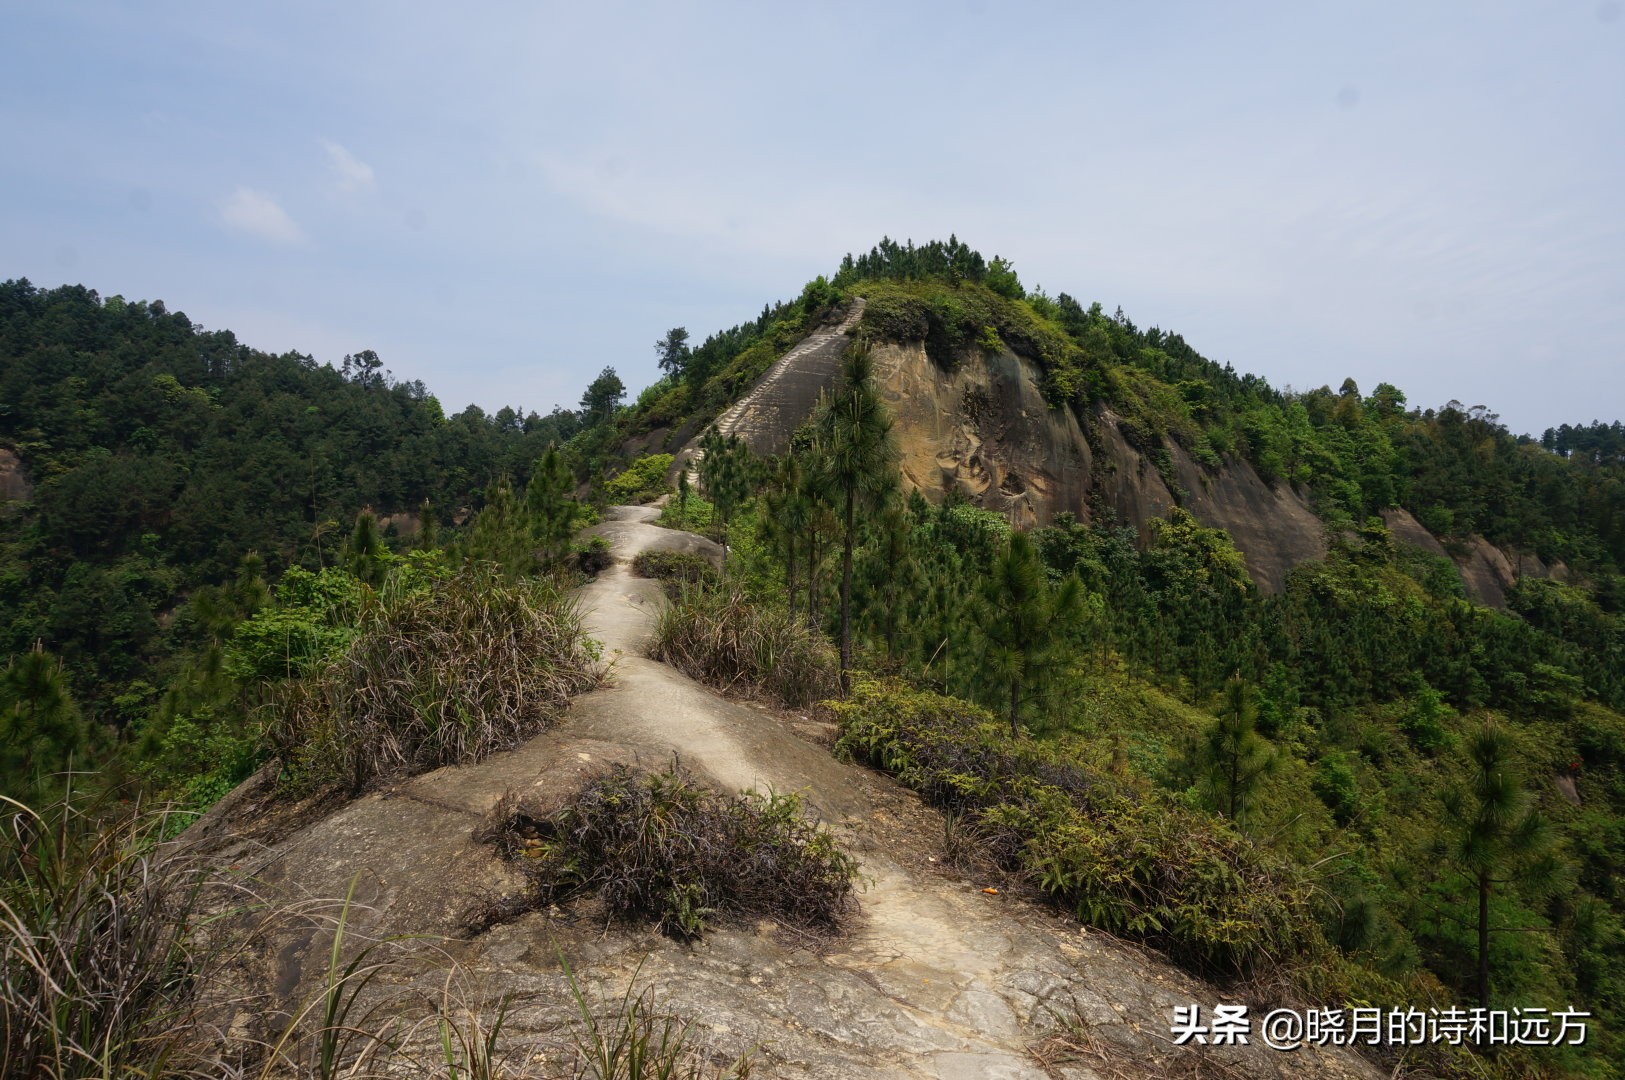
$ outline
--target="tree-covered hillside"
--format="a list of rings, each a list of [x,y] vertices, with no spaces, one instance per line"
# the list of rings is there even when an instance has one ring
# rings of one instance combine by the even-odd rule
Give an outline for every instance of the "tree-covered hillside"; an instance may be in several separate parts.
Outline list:
[[[919,246],[886,241],[753,319],[692,346],[683,327],[654,343],[665,375],[630,405],[610,368],[585,389],[579,411],[445,415],[422,385],[394,383],[370,352],[328,368],[296,354],[270,357],[153,306],[12,282],[0,287],[0,446],[20,456],[35,492],[0,508],[0,779],[15,789],[66,761],[112,763],[200,808],[262,761],[325,763],[324,694],[367,695],[365,665],[345,675],[333,658],[429,620],[442,601],[479,606],[485,580],[515,581],[568,563],[578,484],[629,502],[664,494],[676,443],[702,438],[698,488],[683,471],[662,520],[723,541],[724,572],[697,558],[645,569],[679,578],[658,655],[731,691],[750,685],[801,708],[836,691],[843,749],[915,787],[1010,870],[1084,921],[1156,944],[1206,974],[1327,1001],[1586,1007],[1599,1018],[1592,1046],[1555,1056],[1510,1054],[1490,1062],[1501,1076],[1616,1075],[1625,988],[1625,466],[1620,424],[1560,425],[1538,440],[1512,434],[1482,407],[1413,408],[1392,385],[1284,392],[1203,357],[1177,335],[1022,285],[1012,265],[951,240]],[[1182,499],[1172,448],[1215,473],[1245,458],[1265,481],[1307,491],[1326,528],[1326,557],[1293,568],[1276,594],[1261,592],[1231,538],[1176,505],[1140,532],[1095,503],[1029,532],[951,492],[936,504],[898,484],[894,435],[867,349],[915,342],[945,370],[1010,350],[1037,366],[1048,403],[1097,435],[1106,416]],[[781,458],[764,460],[704,427],[801,338],[858,295],[867,303],[841,377]],[[1473,603],[1454,562],[1483,539],[1567,572],[1513,583],[1500,610]],[[1445,556],[1406,544],[1380,514],[1405,508],[1444,544]],[[379,520],[410,530],[422,506],[437,543],[380,535]],[[1424,1066],[1463,1076],[1482,1065],[1447,1055]],[[578,553],[588,571],[608,558],[601,544]]]
[[[1285,393],[1205,359],[1178,336],[1020,285],[1011,265],[950,241],[919,246],[882,243],[780,310],[802,323],[849,296],[864,296],[867,341],[919,344],[946,369],[1007,348],[1037,364],[1052,408],[1074,410],[1086,431],[1106,409],[1180,496],[1168,452],[1174,443],[1209,470],[1241,455],[1267,480],[1306,488],[1327,527],[1327,557],[1295,568],[1277,596],[1260,593],[1229,536],[1176,507],[1142,536],[1100,505],[1021,536],[1004,517],[950,493],[939,506],[872,478],[862,514],[848,516],[845,460],[880,437],[839,421],[854,392],[841,382],[780,461],[755,461],[738,446],[708,444],[700,476],[727,499],[733,586],[838,642],[856,670],[891,673],[900,682],[866,683],[842,709],[852,750],[988,830],[989,842],[1087,920],[1205,958],[1237,947],[1211,910],[1195,915],[1112,861],[1121,851],[1162,852],[1171,822],[1218,831],[1202,843],[1221,850],[1238,834],[1289,868],[1255,886],[1291,908],[1299,872],[1312,880],[1320,931],[1357,972],[1330,994],[1419,1003],[1578,1004],[1600,1017],[1590,1053],[1501,1058],[1508,1075],[1606,1074],[1625,1012],[1625,763],[1625,476],[1615,423],[1557,427],[1539,441],[1511,434],[1484,408],[1412,409],[1395,386]],[[1567,566],[1565,581],[1525,576],[1509,589],[1504,611],[1473,604],[1451,559],[1413,547],[1386,529],[1380,511],[1406,508],[1456,554],[1480,537]],[[1094,772],[1095,796],[1029,792],[1029,780],[1081,765]],[[1037,738],[1039,766],[982,746],[996,724]],[[1102,789],[1122,786],[1135,809],[1098,816]],[[1179,903],[1218,905],[1231,868]],[[1282,950],[1315,955],[1305,938],[1260,947],[1248,963]],[[777,354],[757,337],[750,369],[760,374]],[[704,398],[718,368],[710,364],[685,387]],[[670,519],[713,522],[706,502]],[[1168,796],[1197,818],[1149,809]],[[1084,817],[1049,816],[1070,797]]]
[[[41,290],[22,280],[0,283],[0,446],[16,454],[33,486],[32,499],[0,504],[0,659],[25,658],[36,646],[61,669],[85,741],[76,761],[93,767],[129,725],[148,714],[183,661],[220,630],[202,587],[234,583],[252,552],[252,574],[274,581],[289,567],[321,568],[337,559],[359,511],[370,507],[386,536],[415,531],[423,515],[446,527],[481,505],[483,488],[499,478],[525,485],[534,462],[551,442],[571,446],[573,461],[588,462],[624,391],[611,371],[594,383],[580,412],[556,409],[546,417],[505,408],[490,416],[474,405],[450,417],[421,383],[395,381],[371,351],[361,351],[336,368],[296,353],[269,355],[239,343],[230,331],[207,332],[163,305],[104,298],[81,286]],[[4,732],[10,751],[35,738],[20,720]],[[0,704],[9,707],[20,692],[12,687]]]

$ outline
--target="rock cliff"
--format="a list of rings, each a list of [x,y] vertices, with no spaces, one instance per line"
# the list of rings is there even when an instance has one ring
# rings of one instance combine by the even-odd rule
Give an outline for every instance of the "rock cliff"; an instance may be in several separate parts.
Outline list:
[[[1162,468],[1126,438],[1119,417],[1105,406],[1086,411],[1051,407],[1043,397],[1037,365],[1011,352],[969,351],[950,370],[932,361],[922,343],[883,343],[874,347],[875,368],[894,418],[904,483],[936,502],[955,489],[983,508],[1005,513],[1020,528],[1046,524],[1065,511],[1088,523],[1105,514],[1149,537],[1149,522],[1181,504],[1206,526],[1227,530],[1245,560],[1251,577],[1264,593],[1280,592],[1292,567],[1326,557],[1328,538],[1307,492],[1287,482],[1266,482],[1246,459],[1228,454],[1218,468],[1203,466],[1172,441]],[[779,360],[717,423],[724,433],[739,434],[756,453],[782,453],[795,429],[812,414],[820,392],[835,382],[840,354],[862,312],[861,299]],[[1467,594],[1480,603],[1503,608],[1506,589],[1522,574],[1567,579],[1565,566],[1547,567],[1531,554],[1503,550],[1476,536],[1454,554]],[[1445,555],[1437,539],[1404,510],[1391,510],[1384,517],[1397,539]],[[674,470],[692,463],[698,455],[698,435],[679,447]]]

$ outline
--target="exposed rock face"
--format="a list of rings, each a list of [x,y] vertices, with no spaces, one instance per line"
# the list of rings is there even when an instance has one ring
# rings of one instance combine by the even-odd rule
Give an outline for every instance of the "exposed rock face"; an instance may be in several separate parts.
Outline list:
[[[877,377],[893,417],[905,483],[937,501],[949,490],[959,490],[985,508],[1005,512],[1022,527],[1048,522],[1059,509],[1085,514],[1094,455],[1073,411],[1048,408],[1024,361],[1009,353],[963,363],[948,373],[930,360],[922,344],[879,346],[873,352]]]
[[[1040,374],[1034,363],[1006,351],[994,355],[974,350],[950,370],[930,360],[922,343],[884,343],[873,348],[876,372],[894,418],[904,483],[936,502],[955,489],[983,508],[1002,512],[1021,528],[1046,524],[1064,510],[1087,522],[1107,511],[1149,540],[1149,523],[1182,503],[1203,525],[1226,530],[1245,559],[1251,577],[1264,593],[1280,592],[1292,567],[1324,558],[1329,548],[1324,527],[1304,491],[1288,483],[1267,483],[1245,459],[1232,455],[1217,470],[1202,466],[1177,444],[1167,446],[1178,496],[1155,464],[1123,436],[1117,416],[1107,407],[1082,415],[1070,408],[1052,409],[1042,396]],[[834,382],[848,335],[863,313],[860,299],[835,324],[823,326],[775,364],[748,393],[716,421],[723,434],[738,433],[756,453],[782,453],[795,429],[811,415],[821,391]],[[1465,555],[1455,558],[1468,595],[1479,603],[1504,608],[1506,589],[1521,575],[1568,580],[1566,565],[1546,566],[1534,555],[1498,549],[1480,537],[1471,537]],[[1443,556],[1446,549],[1409,513],[1394,508],[1382,516],[1397,540]],[[682,445],[672,472],[697,462],[697,433],[679,431],[670,441]]]
[[[32,489],[26,477],[20,460],[11,449],[0,447],[0,503],[8,501],[25,501],[32,497]]]
[[[611,540],[617,563],[581,592],[587,623],[617,659],[613,686],[580,697],[557,728],[478,765],[443,769],[366,796],[255,846],[244,839],[272,804],[250,785],[238,791],[189,832],[192,842],[289,896],[343,896],[355,881],[348,933],[357,941],[391,937],[397,952],[437,959],[440,967],[417,971],[404,962],[367,987],[362,1006],[405,1010],[408,1023],[438,997],[453,962],[458,986],[490,1015],[500,994],[511,994],[502,1043],[511,1060],[548,1063],[531,1075],[563,1075],[559,1037],[576,1010],[558,958],[567,957],[589,1001],[617,1001],[632,982],[653,987],[659,1008],[693,1019],[702,1040],[728,1058],[756,1048],[755,1076],[828,1080],[959,1078],[1089,1080],[1099,1076],[1180,1074],[1193,1065],[1257,1077],[1378,1077],[1369,1063],[1344,1050],[1273,1052],[1258,1044],[1172,1051],[1168,1032],[1175,1006],[1200,1003],[1206,1016],[1223,994],[1171,968],[1154,953],[1087,932],[1047,908],[1006,893],[992,895],[926,857],[943,835],[942,819],[889,779],[837,759],[768,712],[730,702],[637,651],[663,596],[655,582],[631,578],[626,561],[651,546],[708,552],[708,542],[651,525],[652,508],[611,508],[599,530]],[[853,924],[842,937],[824,944],[786,936],[769,925],[718,927],[694,945],[676,944],[645,927],[610,924],[582,912],[536,912],[472,938],[457,937],[458,917],[474,891],[513,889],[512,873],[475,834],[507,791],[558,797],[613,761],[663,766],[675,753],[689,770],[727,791],[754,785],[799,792],[861,861],[866,883]],[[291,923],[242,968],[240,990],[269,992],[290,1013],[322,984],[332,932]],[[1087,1058],[1041,1058],[1031,1051],[1064,1020],[1078,1023],[1095,1048]],[[229,1022],[248,1035],[272,1036],[282,1021],[274,1008]],[[416,1027],[432,1060],[437,1032],[432,1023]]]
[[[1282,592],[1288,570],[1302,563],[1324,559],[1328,549],[1324,526],[1302,493],[1289,484],[1268,485],[1247,460],[1231,455],[1217,472],[1203,469],[1175,444],[1170,450],[1181,486],[1187,491],[1185,506],[1205,525],[1226,530],[1245,557],[1251,576],[1264,593]]]
[[[1399,508],[1382,511],[1382,519],[1394,539],[1418,548],[1437,556],[1447,556],[1447,552],[1437,539],[1409,512]]]
[[[821,392],[833,383],[840,367],[841,358],[849,343],[848,336],[862,317],[866,302],[858,297],[835,323],[821,326],[772,365],[746,395],[716,418],[715,426],[722,436],[738,435],[755,454],[783,454],[795,429],[811,414]]]
[[[1088,417],[1088,431],[1074,410],[1051,408],[1042,396],[1036,366],[1012,353],[972,356],[949,372],[932,362],[921,344],[880,346],[875,351],[876,369],[895,419],[905,481],[935,500],[955,488],[984,508],[1005,512],[1019,528],[1047,523],[1064,510],[1086,520],[1105,508],[1148,538],[1148,523],[1177,504],[1160,470],[1122,436],[1116,415],[1104,408]],[[1302,494],[1288,485],[1267,485],[1248,462],[1233,457],[1219,470],[1206,470],[1175,444],[1169,451],[1186,507],[1205,525],[1229,530],[1256,583],[1266,592],[1280,591],[1291,566],[1324,557],[1327,549],[1321,523]]]
[[[1568,567],[1560,561],[1548,566],[1535,554],[1497,547],[1481,536],[1474,534],[1467,538],[1465,551],[1459,549],[1454,555],[1413,516],[1402,508],[1383,511],[1383,521],[1395,539],[1439,556],[1453,557],[1468,597],[1480,604],[1497,608],[1506,607],[1506,591],[1524,576],[1568,582],[1570,575]]]

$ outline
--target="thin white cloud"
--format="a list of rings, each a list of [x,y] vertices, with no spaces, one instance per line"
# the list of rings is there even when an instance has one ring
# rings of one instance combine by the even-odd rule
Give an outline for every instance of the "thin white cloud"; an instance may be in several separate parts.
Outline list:
[[[306,236],[297,224],[270,194],[247,187],[238,187],[231,195],[219,203],[220,221],[230,229],[257,237],[277,245],[296,246],[306,243]]]
[[[335,174],[339,190],[346,194],[372,189],[375,185],[375,174],[371,166],[357,158],[345,147],[331,140],[321,139]]]

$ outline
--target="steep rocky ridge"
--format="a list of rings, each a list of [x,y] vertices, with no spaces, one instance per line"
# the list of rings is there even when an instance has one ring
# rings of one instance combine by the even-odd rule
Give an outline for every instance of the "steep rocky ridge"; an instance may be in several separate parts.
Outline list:
[[[1204,467],[1172,439],[1167,444],[1168,467],[1161,468],[1125,436],[1119,416],[1102,406],[1081,415],[1071,408],[1051,408],[1041,391],[1041,373],[1033,362],[1009,351],[969,350],[950,370],[932,361],[923,343],[879,343],[872,352],[884,396],[894,415],[904,483],[936,502],[955,489],[981,507],[1007,514],[1020,527],[1048,524],[1059,512],[1070,512],[1086,523],[1107,512],[1149,539],[1149,522],[1181,504],[1204,525],[1227,530],[1244,558],[1251,576],[1264,593],[1280,592],[1292,567],[1326,557],[1329,540],[1306,491],[1290,483],[1265,481],[1245,458],[1227,454],[1219,468]],[[864,311],[859,299],[784,356],[716,422],[723,434],[738,434],[757,453],[782,453],[795,429],[811,415],[821,391],[835,381],[841,352]],[[1476,536],[1452,553],[1469,597],[1490,606],[1505,607],[1505,591],[1521,574],[1567,580],[1566,566],[1548,567],[1531,554],[1501,549]],[[1404,510],[1389,510],[1383,516],[1398,540],[1445,555],[1437,539]],[[698,433],[680,430],[674,473],[699,461]],[[637,452],[653,450],[646,438]]]
[[[505,1044],[533,1061],[559,1054],[557,1035],[575,1010],[557,958],[566,956],[591,999],[616,999],[633,980],[654,986],[661,1007],[691,1018],[712,1048],[730,1056],[758,1047],[757,1076],[809,1078],[1074,1078],[1165,1075],[1177,1065],[1167,1036],[1174,1005],[1224,999],[1150,953],[1090,932],[1016,896],[991,894],[928,860],[943,824],[912,795],[881,776],[840,761],[767,711],[731,702],[638,653],[661,595],[655,583],[630,576],[628,559],[651,546],[710,552],[705,540],[653,526],[648,509],[614,508],[599,530],[611,540],[617,563],[580,594],[590,624],[616,660],[612,685],[579,698],[556,729],[478,765],[443,769],[358,799],[279,834],[244,839],[267,821],[268,794],[250,783],[193,828],[192,842],[284,896],[340,897],[355,882],[350,931],[358,941],[391,938],[395,951],[437,957],[441,966],[420,973],[402,964],[367,989],[367,998],[406,993],[412,1001],[435,1000],[453,961],[466,994],[489,1001],[510,994]],[[509,871],[474,834],[506,792],[565,798],[585,776],[615,761],[662,765],[672,757],[725,790],[764,786],[799,792],[860,858],[867,885],[850,931],[827,945],[787,937],[770,926],[717,928],[695,945],[678,944],[641,927],[612,927],[579,912],[534,913],[470,939],[456,936],[459,914],[473,892],[510,888]],[[290,1013],[319,986],[331,936],[297,922],[278,935],[239,974],[239,990],[270,989]],[[1377,1076],[1366,1061],[1341,1051],[1276,1053],[1258,1045],[1191,1050],[1247,1076]],[[1042,1062],[1029,1051],[1065,1017],[1081,1022],[1096,1051],[1086,1060]],[[274,1031],[284,1017],[238,1009],[228,1025],[239,1032]]]

